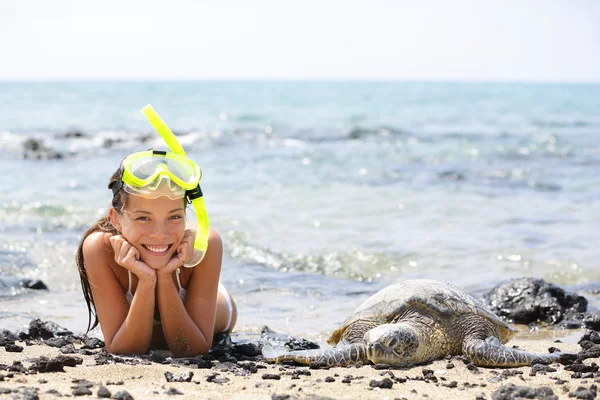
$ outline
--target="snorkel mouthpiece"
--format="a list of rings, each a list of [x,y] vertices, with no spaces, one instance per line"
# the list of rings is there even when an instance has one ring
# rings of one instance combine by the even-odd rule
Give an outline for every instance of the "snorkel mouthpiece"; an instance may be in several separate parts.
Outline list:
[[[186,195],[192,206],[196,219],[197,226],[185,227],[196,231],[196,236],[194,242],[194,254],[191,261],[187,264],[184,264],[185,267],[194,267],[204,258],[208,245],[209,221],[202,193],[200,189],[199,182],[200,178],[198,178],[198,183],[196,187],[186,191]],[[185,152],[173,133],[149,103],[141,111],[163,139],[172,153],[180,156],[187,157]],[[188,208],[185,214],[193,212]]]

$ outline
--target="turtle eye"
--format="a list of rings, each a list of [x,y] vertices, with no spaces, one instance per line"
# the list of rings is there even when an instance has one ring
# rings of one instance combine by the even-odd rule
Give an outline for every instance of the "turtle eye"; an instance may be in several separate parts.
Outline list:
[[[388,347],[395,348],[399,343],[399,339],[395,336],[391,338],[388,343]]]

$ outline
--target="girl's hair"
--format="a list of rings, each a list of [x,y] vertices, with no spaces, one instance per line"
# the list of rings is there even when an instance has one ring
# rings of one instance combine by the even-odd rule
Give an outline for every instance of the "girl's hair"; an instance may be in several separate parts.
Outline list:
[[[88,325],[86,333],[97,326],[99,321],[95,309],[95,305],[85,266],[83,254],[83,246],[84,242],[89,235],[97,231],[111,233],[115,235],[119,233],[110,221],[108,213],[101,218],[92,226],[86,231],[79,245],[76,255],[76,262],[80,277],[84,298],[86,302],[88,310]],[[112,203],[112,207],[119,212],[125,207],[128,196],[126,190],[120,190],[113,196]],[[121,167],[112,175],[108,187],[110,190],[114,184],[121,180]],[[94,321],[92,325],[92,314],[94,317]]]

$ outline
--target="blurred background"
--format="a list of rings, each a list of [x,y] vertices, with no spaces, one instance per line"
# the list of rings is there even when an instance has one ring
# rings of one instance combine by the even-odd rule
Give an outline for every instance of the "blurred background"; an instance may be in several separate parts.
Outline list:
[[[92,3],[71,1],[6,0],[0,3],[0,147],[0,328],[20,330],[34,317],[54,321],[80,334],[87,329],[87,313],[73,256],[85,230],[107,212],[111,197],[107,181],[128,153],[165,146],[139,110],[151,102],[203,171],[202,185],[212,226],[223,236],[225,247],[222,280],[239,302],[238,332],[257,332],[264,326],[322,341],[366,298],[388,284],[411,278],[431,278],[447,281],[478,295],[506,279],[527,276],[538,277],[583,294],[595,308],[600,302],[599,238],[600,202],[600,4],[594,1],[458,2],[361,1],[253,2],[138,1]],[[23,289],[18,283],[24,279],[41,279],[49,290]]]

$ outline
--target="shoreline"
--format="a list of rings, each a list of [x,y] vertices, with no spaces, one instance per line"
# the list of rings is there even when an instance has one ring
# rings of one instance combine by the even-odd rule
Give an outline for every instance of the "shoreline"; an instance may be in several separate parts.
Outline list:
[[[65,355],[65,348],[52,347],[38,340],[27,339],[14,344],[23,348],[22,352],[7,351],[7,346],[0,348],[0,398],[27,398],[54,399],[58,396],[105,396],[126,399],[125,391],[135,399],[158,398],[174,395],[182,399],[357,399],[515,399],[516,389],[509,384],[527,388],[539,398],[595,398],[595,386],[600,383],[599,358],[587,358],[581,364],[563,365],[557,363],[546,366],[538,364],[531,367],[507,368],[490,368],[474,367],[459,356],[450,357],[427,364],[404,369],[395,369],[388,366],[370,365],[316,369],[312,367],[269,364],[259,360],[263,357],[246,357],[236,352],[236,357],[218,350],[209,355],[186,359],[171,359],[169,351],[151,352],[149,356],[129,357],[112,356],[101,349],[78,344]],[[507,344],[530,351],[547,353],[552,346],[564,352],[579,353],[582,349],[579,344],[547,339],[515,339]],[[62,369],[66,372],[40,372],[44,370]],[[551,391],[557,397],[541,397],[544,393],[549,396]]]

